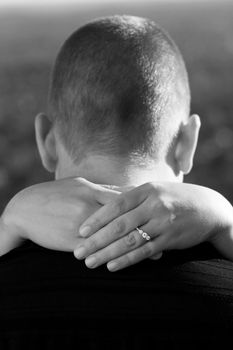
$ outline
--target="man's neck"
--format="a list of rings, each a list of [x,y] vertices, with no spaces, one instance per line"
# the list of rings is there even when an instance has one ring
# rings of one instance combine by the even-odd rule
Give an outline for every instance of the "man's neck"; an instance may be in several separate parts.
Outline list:
[[[116,158],[110,158],[106,156],[91,155],[84,159],[77,165],[68,159],[59,163],[56,173],[56,179],[68,177],[83,177],[92,182],[102,184],[106,184],[119,186],[140,185],[147,182],[160,181],[182,181],[182,177],[176,177],[171,169],[165,162],[157,163],[154,162],[145,166],[139,163],[131,162],[127,159],[127,160]]]

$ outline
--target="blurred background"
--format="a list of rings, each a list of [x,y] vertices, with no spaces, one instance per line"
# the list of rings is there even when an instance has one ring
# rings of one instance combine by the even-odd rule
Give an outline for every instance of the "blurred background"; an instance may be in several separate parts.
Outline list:
[[[95,17],[113,14],[128,14],[149,17],[167,29],[180,48],[186,62],[189,73],[192,96],[192,113],[198,113],[202,120],[200,139],[192,173],[186,177],[186,181],[208,186],[221,192],[233,203],[233,2],[193,1],[143,1],[139,2],[131,1],[104,2],[91,0],[81,1],[48,1],[33,2],[7,1],[0,0],[0,210],[2,210],[12,196],[21,189],[32,184],[53,179],[41,166],[34,138],[34,116],[41,111],[46,111],[49,73],[58,50],[65,39],[78,27]]]

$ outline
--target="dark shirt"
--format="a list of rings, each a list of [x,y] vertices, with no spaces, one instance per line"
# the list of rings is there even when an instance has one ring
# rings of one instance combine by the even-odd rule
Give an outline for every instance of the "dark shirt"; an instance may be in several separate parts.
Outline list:
[[[233,263],[221,258],[216,250],[206,243],[193,248],[182,251],[165,252],[159,261],[147,260],[117,272],[109,272],[105,265],[94,269],[88,269],[83,261],[76,260],[72,254],[44,249],[28,241],[22,246],[0,258],[0,349],[72,349],[153,349],[171,347],[194,349],[201,345],[209,346],[222,345],[233,340]]]

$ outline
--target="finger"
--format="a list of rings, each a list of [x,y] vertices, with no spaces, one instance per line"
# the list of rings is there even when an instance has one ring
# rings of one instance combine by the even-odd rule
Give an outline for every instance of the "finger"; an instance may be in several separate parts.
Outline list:
[[[140,236],[138,232],[134,229],[133,231],[102,249],[101,249],[94,254],[87,257],[85,261],[86,266],[90,268],[94,268],[99,266],[124,254],[140,246],[145,243],[145,239]]]
[[[108,225],[104,227],[95,233],[84,241],[81,247],[80,246],[73,252],[78,259],[82,259],[91,254],[107,246],[121,237],[125,235],[129,232],[134,230],[138,225],[149,220],[149,213],[145,209],[143,205],[131,211],[114,220]]]
[[[94,198],[99,204],[104,205],[112,201],[118,197],[121,193],[121,192],[114,188],[114,189],[101,186],[102,185],[96,185],[96,187],[94,189],[93,196]]]
[[[158,260],[162,257],[163,253],[164,252],[159,252],[161,253],[158,253],[150,257],[151,260]]]
[[[159,237],[153,240],[149,241],[143,245],[118,258],[111,261],[107,264],[107,267],[111,272],[119,270],[135,264],[145,259],[150,257],[163,251],[166,243],[167,238],[166,235],[160,235]]]
[[[121,192],[117,190],[116,186],[111,187],[105,186],[98,184],[93,183],[81,177],[76,177],[78,178],[74,178],[74,179],[78,184],[87,188],[91,189],[91,193],[94,199],[98,202],[103,205],[115,199]],[[80,194],[80,189],[78,189],[78,190]]]
[[[119,257],[149,242],[136,230],[134,230],[102,249],[98,250],[95,254],[88,256],[85,261],[87,267],[94,268],[99,266],[109,261]],[[140,227],[145,232],[151,232],[151,230],[153,223],[150,222]],[[154,259],[159,259],[161,256],[161,251],[158,255],[154,255]],[[156,235],[154,232],[153,236],[155,237],[162,233],[157,232]],[[151,239],[153,239],[151,234]]]
[[[71,179],[77,182],[78,185],[85,185],[89,187],[94,188],[96,187],[96,184],[92,182],[91,182],[86,179],[82,177],[74,177],[74,178],[72,177]]]
[[[85,240],[82,246],[75,249],[75,254],[76,258],[81,259],[85,258],[90,255],[94,253],[116,241],[139,226],[143,230],[146,232],[145,236],[143,239],[147,238],[147,232],[150,232],[151,237],[154,238],[162,232],[166,232],[167,227],[167,223],[166,216],[161,213],[159,217],[154,218],[150,220],[151,215],[148,209],[148,204],[145,200],[141,205],[136,208],[117,218]],[[119,256],[123,254],[119,247]],[[138,233],[140,234],[140,229]]]
[[[121,186],[111,185],[101,184],[101,186],[106,188],[109,189],[120,192],[127,192],[135,188],[137,186]]]
[[[116,190],[120,192],[124,192],[122,193],[128,192],[134,189],[136,186],[122,186],[120,187],[121,186],[114,188]]]
[[[147,196],[147,192],[145,191],[145,187],[146,186],[142,185],[128,192],[120,194],[116,199],[108,203],[101,208],[88,218],[81,226],[79,232],[82,237],[87,237],[100,229],[114,219],[119,216],[135,208],[139,205],[145,200]]]

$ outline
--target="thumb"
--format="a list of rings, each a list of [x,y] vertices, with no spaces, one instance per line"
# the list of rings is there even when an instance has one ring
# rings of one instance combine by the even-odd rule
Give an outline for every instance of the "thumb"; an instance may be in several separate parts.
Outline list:
[[[91,182],[85,179],[85,178],[78,177],[74,179],[80,184],[84,185],[89,188],[91,189],[91,194],[93,199],[97,201],[99,204],[104,205],[111,201],[113,201],[121,192],[119,191],[117,186],[98,184]]]
[[[119,194],[121,194],[121,192],[117,190],[110,189],[105,186],[99,185],[94,192],[94,197],[97,202],[102,205],[104,205],[116,199]]]
[[[123,186],[109,185],[101,184],[102,187],[116,191],[121,192],[127,192],[134,189],[137,186],[129,185],[131,186],[127,185]]]
[[[127,185],[127,186],[116,187],[116,185],[114,189],[120,192],[124,192],[122,193],[127,192],[132,190],[137,186],[130,185],[132,186]]]

